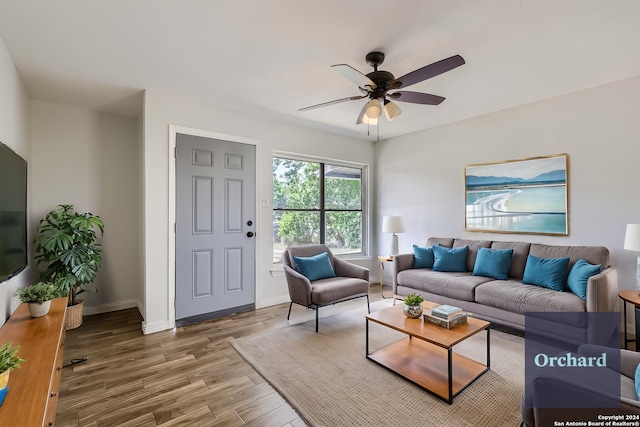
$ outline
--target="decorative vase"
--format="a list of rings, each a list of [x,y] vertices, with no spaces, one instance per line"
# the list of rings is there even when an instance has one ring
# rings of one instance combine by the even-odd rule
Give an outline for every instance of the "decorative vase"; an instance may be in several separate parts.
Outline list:
[[[8,382],[10,373],[10,369],[9,369],[1,373],[0,374],[0,404],[1,406],[5,398],[8,391]]]
[[[33,318],[41,317],[47,314],[49,311],[51,303],[51,300],[46,300],[48,301],[44,301],[42,304],[36,303],[28,303],[28,306],[30,314]]]
[[[67,306],[66,310],[65,319],[65,330],[68,330],[78,328],[82,323],[83,299],[78,299],[76,304],[71,306]]]
[[[421,304],[411,306],[405,304],[403,308],[403,313],[404,313],[406,317],[411,318],[413,319],[418,318],[422,315],[423,311],[423,308]]]

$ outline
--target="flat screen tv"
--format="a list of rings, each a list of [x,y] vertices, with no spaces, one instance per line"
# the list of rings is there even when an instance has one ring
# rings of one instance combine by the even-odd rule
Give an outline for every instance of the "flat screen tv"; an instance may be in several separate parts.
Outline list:
[[[24,269],[28,264],[27,249],[27,232],[26,228],[27,220],[26,216],[27,208],[27,162],[5,145],[0,142],[0,282],[6,281]]]

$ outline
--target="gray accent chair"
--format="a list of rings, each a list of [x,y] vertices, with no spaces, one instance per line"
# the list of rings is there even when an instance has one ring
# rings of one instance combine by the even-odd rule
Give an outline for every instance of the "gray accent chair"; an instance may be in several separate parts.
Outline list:
[[[527,407],[524,396],[521,403],[521,414],[523,421],[521,425],[525,427],[544,426],[553,426],[555,421],[564,420],[577,421],[600,421],[598,415],[619,415],[640,414],[640,405],[635,390],[635,371],[640,361],[640,353],[628,350],[620,349],[620,406],[613,408],[533,408]],[[542,390],[552,388],[559,393],[567,393],[579,399],[583,396],[596,395],[602,395],[601,391],[586,389],[575,383],[570,376],[566,381],[556,378],[538,378],[534,383],[534,396],[539,386]],[[587,344],[579,347],[578,354],[588,356],[597,356],[601,354],[603,349],[597,346]]]
[[[299,304],[316,310],[316,332],[318,332],[319,307],[325,306],[361,297],[367,297],[367,310],[370,314],[369,299],[369,269],[345,261],[335,257],[326,245],[319,244],[288,247],[283,254],[283,264],[291,301],[287,318],[289,320],[293,303]],[[299,273],[293,257],[311,257],[324,252],[328,253],[331,264],[337,277],[322,279],[311,282],[303,275]]]

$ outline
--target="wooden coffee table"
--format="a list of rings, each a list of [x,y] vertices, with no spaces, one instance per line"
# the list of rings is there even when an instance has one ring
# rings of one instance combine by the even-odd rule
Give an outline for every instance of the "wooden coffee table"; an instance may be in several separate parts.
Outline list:
[[[366,315],[366,358],[373,361],[410,381],[450,404],[459,393],[490,369],[490,323],[470,316],[467,323],[448,329],[426,322],[422,318],[410,319],[403,315],[402,305],[397,305]],[[453,346],[483,330],[486,330],[486,365],[453,352]],[[369,321],[371,321],[409,335],[405,338],[370,353],[369,348]],[[425,312],[440,304],[422,302]]]

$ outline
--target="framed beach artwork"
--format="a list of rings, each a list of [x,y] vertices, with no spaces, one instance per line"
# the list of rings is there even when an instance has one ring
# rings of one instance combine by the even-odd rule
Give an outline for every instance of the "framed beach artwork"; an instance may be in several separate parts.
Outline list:
[[[469,165],[465,167],[465,230],[470,231],[506,233],[555,235],[568,235],[568,154],[558,154],[549,156],[507,161],[499,163]]]

